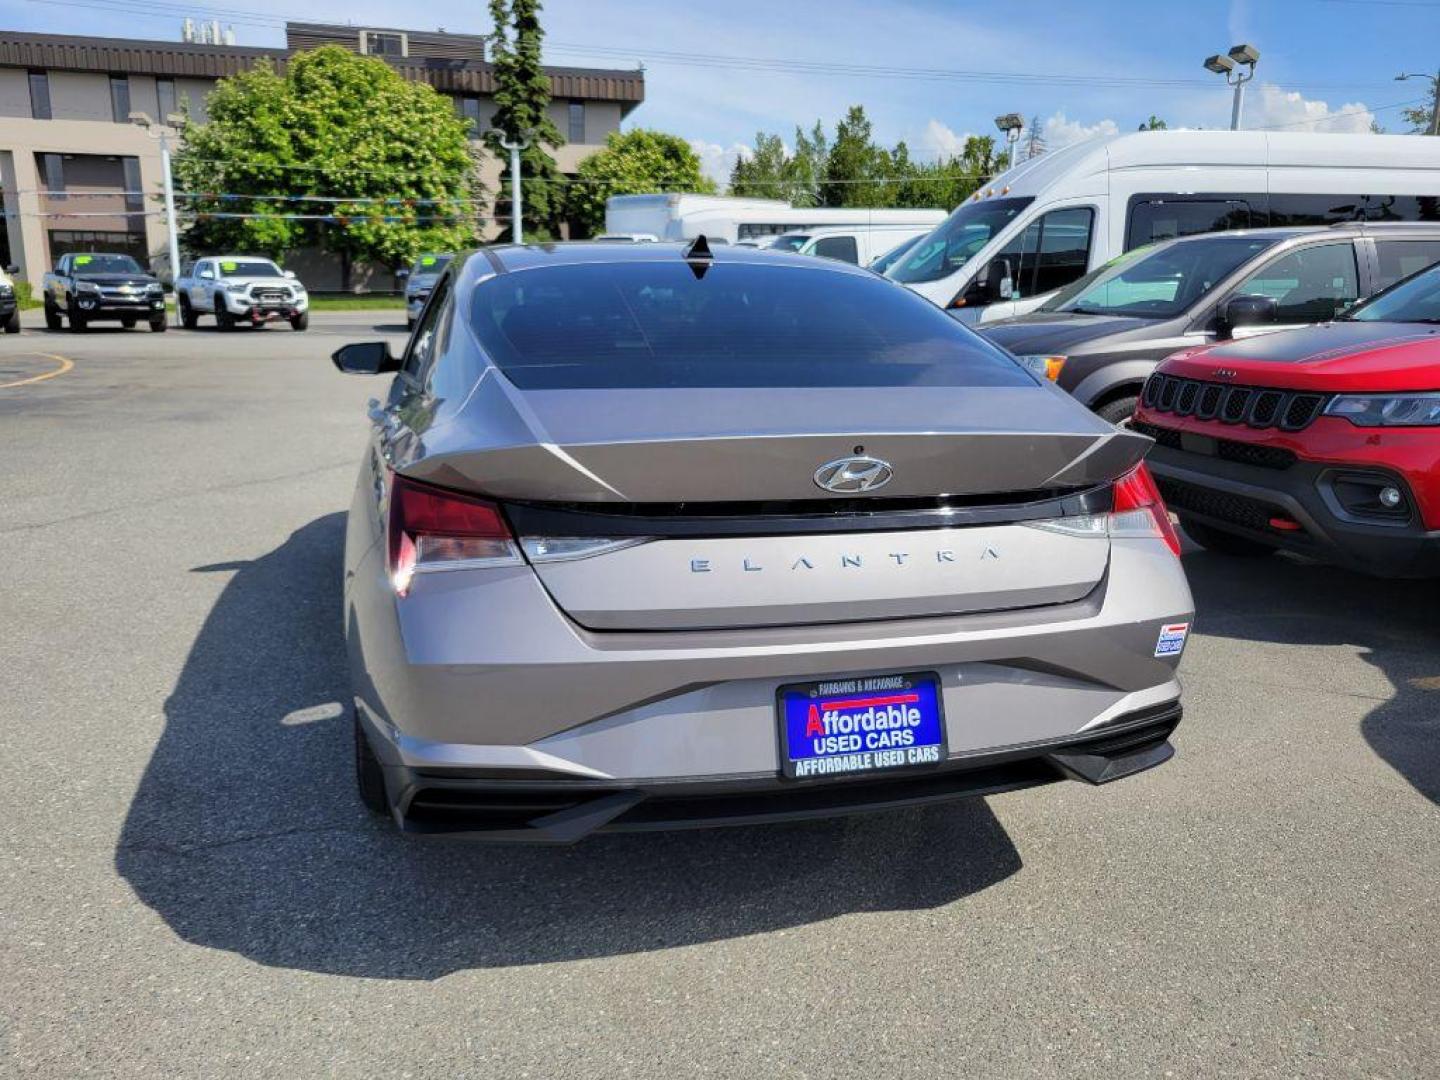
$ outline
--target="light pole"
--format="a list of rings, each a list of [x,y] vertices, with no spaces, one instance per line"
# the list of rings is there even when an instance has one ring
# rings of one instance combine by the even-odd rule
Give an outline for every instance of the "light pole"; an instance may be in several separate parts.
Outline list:
[[[1403,73],[1395,77],[1397,81],[1406,81],[1412,78],[1428,79],[1432,85],[1433,100],[1429,136],[1440,136],[1440,74],[1434,75],[1419,73]]]
[[[1016,149],[1024,123],[1023,117],[1014,112],[995,117],[995,122],[997,129],[1004,133],[1008,145],[1007,170],[1014,167]]]
[[[512,243],[519,244],[523,242],[522,231],[522,198],[520,172],[520,152],[529,147],[529,139],[524,135],[513,141],[501,129],[494,129],[500,146],[510,152],[510,163],[512,199]]]
[[[174,199],[171,158],[168,138],[172,129],[163,125],[154,125],[145,112],[130,112],[128,119],[159,140],[161,154],[164,198],[168,239],[168,252],[172,285],[178,280],[180,267],[178,237]]]
[[[1244,85],[1254,77],[1256,65],[1260,56],[1258,49],[1248,44],[1241,44],[1232,47],[1227,54],[1216,54],[1206,59],[1203,67],[1214,73],[1224,75],[1228,84],[1234,88],[1231,123],[1231,130],[1240,130],[1243,109]]]

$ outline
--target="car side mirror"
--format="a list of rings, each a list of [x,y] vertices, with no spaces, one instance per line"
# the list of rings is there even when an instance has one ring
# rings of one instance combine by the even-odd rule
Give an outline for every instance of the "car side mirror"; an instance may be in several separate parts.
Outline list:
[[[3,271],[8,275],[17,275],[20,271],[18,265],[14,264],[6,264]]]
[[[199,278],[208,280],[214,278],[215,276],[213,271],[208,269],[203,269],[198,274]]]
[[[1231,296],[1221,304],[1217,329],[1218,337],[1232,337],[1235,330],[1243,327],[1273,324],[1278,321],[1278,302],[1274,297],[1250,294]]]
[[[284,270],[283,274],[285,278],[293,280],[296,279],[296,272],[289,270]]]
[[[410,269],[401,269],[394,274],[397,280],[403,281],[409,278],[410,274]]]
[[[337,369],[343,373],[361,375],[372,375],[396,372],[401,368],[400,360],[393,355],[388,342],[378,341],[374,342],[356,342],[344,345],[332,353],[332,361]]]

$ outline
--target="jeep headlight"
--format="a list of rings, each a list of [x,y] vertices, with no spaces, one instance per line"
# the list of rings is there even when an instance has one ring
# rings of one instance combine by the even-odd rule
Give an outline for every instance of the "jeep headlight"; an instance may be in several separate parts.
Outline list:
[[[98,294],[100,290],[98,285],[92,282],[81,280],[76,282],[76,292],[84,294]]]
[[[1038,378],[1057,381],[1067,359],[1065,355],[1035,354],[1027,354],[1014,357],[1019,364]]]
[[[1440,426],[1440,393],[1432,392],[1413,393],[1340,395],[1333,399],[1325,409],[1326,415],[1342,417],[1357,427],[1420,426]]]

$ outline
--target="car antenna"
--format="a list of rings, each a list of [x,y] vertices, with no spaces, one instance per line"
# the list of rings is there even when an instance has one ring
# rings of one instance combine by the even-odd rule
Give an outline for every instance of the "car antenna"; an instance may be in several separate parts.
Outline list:
[[[684,258],[698,281],[703,278],[706,272],[713,261],[713,256],[707,238],[702,233],[685,249]]]

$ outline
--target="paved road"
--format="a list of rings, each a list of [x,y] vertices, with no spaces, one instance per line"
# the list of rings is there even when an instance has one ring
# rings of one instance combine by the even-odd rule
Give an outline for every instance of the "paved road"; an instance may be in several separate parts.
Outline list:
[[[564,851],[407,842],[364,814],[352,794],[339,615],[341,521],[364,436],[363,404],[379,387],[334,373],[325,356],[341,337],[373,333],[364,314],[319,315],[311,332],[26,334],[0,339],[0,385],[0,405],[0,1019],[0,1074],[11,1076],[480,1077],[1435,1076],[1440,1058],[1440,588],[1375,582],[1286,560],[1242,562],[1186,556],[1202,616],[1184,664],[1188,711],[1171,765],[1105,790],[1069,784],[930,810],[789,827],[598,839]]]

